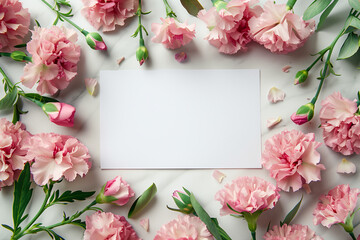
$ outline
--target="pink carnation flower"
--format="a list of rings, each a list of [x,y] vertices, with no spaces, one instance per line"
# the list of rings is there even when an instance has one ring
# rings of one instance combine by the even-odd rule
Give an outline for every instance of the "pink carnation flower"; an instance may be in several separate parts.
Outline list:
[[[249,29],[248,22],[251,17],[255,16],[255,11],[249,7],[258,1],[250,0],[231,0],[226,6],[226,8],[219,11],[217,11],[216,7],[212,7],[209,11],[201,10],[198,14],[198,18],[204,21],[210,31],[209,35],[206,38],[210,44],[218,48],[220,53],[230,54],[234,54],[240,50],[243,51],[247,50],[246,46],[251,40],[249,33]]]
[[[156,43],[162,43],[164,47],[172,49],[176,49],[189,43],[195,36],[195,24],[189,25],[186,23],[180,23],[175,19],[170,17],[165,19],[161,18],[162,24],[156,23],[152,23],[151,28],[152,31],[155,35],[151,40]]]
[[[284,54],[295,50],[302,46],[314,31],[315,29],[315,21],[313,20],[305,21],[300,17],[292,12],[291,10],[287,10],[286,4],[276,4],[272,1],[267,1],[264,5],[264,12],[258,17],[254,17],[249,21],[250,33],[253,39],[264,46],[272,52],[284,53]]]
[[[84,7],[81,11],[83,15],[90,23],[97,30],[102,27],[103,32],[115,30],[115,26],[118,25],[122,26],[126,23],[124,21],[128,18],[134,16],[137,10],[138,4],[138,0],[106,0],[108,1],[100,0],[82,0]]]
[[[325,169],[324,165],[320,164],[320,154],[315,150],[322,144],[315,141],[315,137],[313,133],[305,134],[296,130],[291,131],[284,131],[274,136],[265,142],[265,148],[262,155],[262,164],[266,169],[270,171],[270,176],[276,180],[278,187],[285,191],[289,191],[291,187],[293,191],[299,190],[304,184],[308,184],[313,181],[319,181],[321,178],[320,171]]]
[[[224,188],[216,193],[215,199],[221,202],[222,207],[220,211],[220,215],[235,214],[227,205],[228,204],[235,210],[240,213],[244,212],[253,213],[259,210],[264,211],[273,208],[277,202],[280,196],[279,189],[272,184],[260,178],[256,177],[240,177],[234,180],[233,180],[231,184],[227,184]]]
[[[322,240],[322,238],[316,235],[315,236],[315,232],[311,230],[308,226],[304,226],[299,224],[290,225],[284,224],[282,227],[278,226],[274,226],[272,230],[270,230],[264,235],[264,239],[267,240]]]
[[[65,89],[69,84],[72,79],[77,75],[77,64],[80,58],[80,46],[76,45],[77,37],[76,31],[63,27],[52,26],[50,29],[35,27],[31,41],[27,45],[27,50],[32,56],[32,63],[27,63],[24,69],[24,74],[21,79],[22,83],[27,87],[32,88],[38,80],[37,91],[42,94],[47,93],[53,95],[59,90]]]
[[[17,0],[2,0],[0,3],[0,50],[5,51],[10,51],[14,50],[14,46],[23,43],[22,40],[29,30],[30,20],[30,15],[27,9],[22,8],[22,3]]]
[[[77,175],[83,176],[87,173],[91,166],[91,162],[89,160],[90,156],[86,147],[75,138],[69,136],[52,133],[41,133],[43,134],[34,135],[26,146],[29,149],[27,154],[34,159],[34,163],[31,166],[31,172],[35,182],[39,185],[45,185],[51,180],[55,181],[59,180],[63,177],[69,181],[73,181]]]
[[[212,240],[214,239],[210,232],[208,231],[206,226],[198,217],[186,215],[178,216],[178,218],[173,220],[166,224],[161,227],[154,239],[155,240],[194,240]]]
[[[352,214],[356,206],[360,189],[356,188],[350,189],[349,185],[338,185],[333,189],[329,191],[327,195],[322,195],[319,200],[318,204],[313,213],[314,216],[313,221],[315,225],[321,224],[326,227],[330,228],[334,224],[341,223],[345,223],[346,218],[351,214]]]
[[[25,127],[22,123],[18,122],[15,125],[8,121],[4,118],[1,118],[0,121],[0,189],[5,186],[11,186],[16,178],[20,172],[24,167],[25,163],[33,159],[27,154],[27,149],[23,146],[29,139],[31,137],[30,133],[25,130]]]
[[[347,99],[343,98],[339,92],[335,92],[324,100],[321,102],[322,107],[320,111],[321,128],[323,129],[323,136],[325,144],[334,150],[334,151],[342,153],[344,155],[350,155],[354,153],[359,154],[360,152],[360,116],[355,114],[357,111],[357,106],[356,101],[351,101]]]
[[[119,176],[118,176],[113,179],[106,182],[101,191],[96,198],[97,203],[113,203],[117,205],[122,206],[126,204],[129,200],[129,199],[135,195],[134,191],[133,191],[128,183]]]
[[[95,213],[90,216],[86,216],[86,229],[84,233],[84,237],[83,240],[141,240],[136,233],[132,227],[123,216],[116,215],[110,212],[99,212],[101,211]]]

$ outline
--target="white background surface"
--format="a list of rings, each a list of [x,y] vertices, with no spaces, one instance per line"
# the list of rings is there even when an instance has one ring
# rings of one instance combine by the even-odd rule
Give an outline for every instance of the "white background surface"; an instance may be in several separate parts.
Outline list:
[[[167,210],[166,205],[175,206],[171,198],[172,192],[183,186],[194,192],[200,202],[210,215],[218,218],[221,225],[234,240],[251,239],[245,222],[229,216],[219,217],[220,204],[214,200],[215,193],[227,183],[240,176],[258,176],[275,183],[266,170],[250,170],[244,169],[222,170],[227,176],[221,185],[211,177],[213,170],[101,170],[99,158],[99,96],[91,97],[85,89],[83,81],[85,77],[99,77],[99,70],[140,69],[134,55],[139,41],[130,37],[137,27],[136,18],[127,20],[125,27],[118,27],[114,32],[103,35],[109,49],[106,53],[89,50],[81,35],[78,42],[82,47],[82,53],[78,75],[67,89],[61,92],[57,99],[73,105],[77,108],[75,127],[71,129],[57,126],[49,122],[42,110],[28,102],[24,102],[24,109],[30,112],[21,118],[31,133],[53,132],[75,136],[89,148],[92,156],[93,166],[88,175],[71,183],[61,182],[61,189],[84,190],[99,190],[106,181],[120,174],[132,187],[138,197],[153,181],[158,186],[158,192],[154,200],[144,212],[129,221],[143,240],[152,240],[158,229],[164,224],[176,217],[177,213]],[[340,2],[321,31],[311,37],[302,49],[286,55],[273,54],[255,43],[250,43],[248,52],[229,56],[220,54],[203,39],[207,33],[205,24],[187,14],[178,1],[169,1],[180,20],[196,23],[196,40],[178,51],[187,51],[189,59],[188,63],[180,64],[173,58],[177,51],[168,50],[159,44],[152,43],[149,36],[145,41],[151,58],[141,68],[152,69],[212,69],[216,68],[237,69],[260,68],[262,77],[261,108],[262,143],[271,136],[284,130],[298,129],[306,133],[315,132],[317,141],[323,142],[318,117],[320,102],[316,104],[315,117],[311,123],[303,126],[295,126],[288,117],[300,106],[308,102],[314,95],[318,82],[319,67],[315,67],[309,78],[308,82],[301,86],[293,86],[293,80],[296,72],[307,67],[314,59],[310,54],[316,53],[330,43],[341,27],[348,12],[346,0]],[[327,167],[322,173],[322,181],[309,184],[313,193],[307,194],[303,190],[293,193],[281,192],[280,201],[273,210],[263,213],[259,219],[257,234],[259,240],[264,235],[268,222],[276,225],[304,194],[304,200],[300,212],[292,223],[307,224],[326,240],[351,239],[338,225],[329,230],[322,226],[312,226],[312,212],[319,196],[339,184],[348,184],[352,187],[360,187],[358,172],[354,175],[341,175],[336,173],[336,166],[343,156],[322,145],[319,149],[322,163]],[[335,62],[335,71],[342,76],[327,79],[320,97],[321,100],[335,91],[341,91],[344,97],[354,99],[360,87],[358,69],[359,63],[358,56],[348,61]],[[45,28],[51,25],[55,15],[39,0],[21,0],[29,10],[33,19],[37,19]],[[153,11],[148,15],[143,17],[143,22],[149,31],[151,22],[160,22],[159,18],[166,16],[162,1],[153,1],[144,2],[144,11]],[[51,224],[61,220],[62,210],[66,211],[68,215],[82,208],[87,203],[79,203],[68,207],[60,206],[46,212],[39,220],[45,224]],[[11,214],[12,188],[4,188],[0,193],[0,223],[12,224]],[[22,73],[23,63],[16,63],[1,57],[0,63],[13,81],[18,81]],[[285,91],[287,95],[285,101],[272,105],[265,99],[268,91],[273,85]],[[73,240],[82,239],[83,230],[70,225],[57,230],[64,238]],[[83,3],[79,0],[71,0],[75,14],[73,20],[90,31],[94,30],[79,13]],[[41,204],[43,194],[41,188],[36,188],[29,214],[33,216]],[[126,215],[134,197],[125,207],[102,206],[104,210],[111,211],[117,214]],[[266,119],[281,116],[285,119],[271,131],[266,128]],[[150,232],[146,232],[139,226],[139,219],[149,216],[150,222]],[[294,10],[301,14],[312,1],[299,1]],[[0,228],[0,239],[10,239],[9,231]],[[46,233],[23,239],[48,239]],[[290,73],[282,73],[281,68],[288,64],[292,66]],[[211,7],[211,0],[200,0],[206,9]],[[359,156],[348,157],[359,167]],[[116,60],[124,56],[126,60],[118,67]],[[0,113],[11,121],[10,113]],[[355,236],[359,235],[360,229],[355,229]]]

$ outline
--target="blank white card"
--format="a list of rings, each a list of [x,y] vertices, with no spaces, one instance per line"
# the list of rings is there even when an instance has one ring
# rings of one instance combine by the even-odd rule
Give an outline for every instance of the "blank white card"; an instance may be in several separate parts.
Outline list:
[[[259,70],[211,70],[136,70],[100,71],[100,136],[101,168],[106,169],[150,169],[193,168],[260,168],[261,146],[260,113],[260,81]]]

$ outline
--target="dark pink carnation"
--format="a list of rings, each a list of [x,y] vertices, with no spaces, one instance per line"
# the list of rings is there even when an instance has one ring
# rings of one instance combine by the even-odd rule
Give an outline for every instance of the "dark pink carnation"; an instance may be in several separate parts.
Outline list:
[[[27,9],[22,8],[22,3],[17,0],[2,0],[0,3],[0,51],[10,51],[14,50],[14,46],[15,46],[24,42],[22,40],[29,30],[30,20],[30,15]]]

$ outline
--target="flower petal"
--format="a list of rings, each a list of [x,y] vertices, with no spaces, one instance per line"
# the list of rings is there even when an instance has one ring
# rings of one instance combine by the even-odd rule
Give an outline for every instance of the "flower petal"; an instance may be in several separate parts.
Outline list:
[[[175,59],[179,62],[181,63],[186,61],[187,57],[187,54],[184,52],[180,52],[175,54]]]
[[[120,65],[125,59],[125,57],[122,57],[117,60],[117,64]]]
[[[337,173],[347,173],[345,174],[355,173],[356,171],[356,167],[354,163],[347,160],[348,159],[343,158],[341,162],[338,164],[337,169]]]
[[[288,73],[290,69],[291,68],[293,68],[289,65],[287,65],[283,67],[282,70],[284,73]]]
[[[277,118],[271,118],[267,120],[267,127],[270,128],[274,127],[276,125],[282,121],[282,118],[280,116]]]
[[[225,174],[217,170],[215,170],[212,175],[220,184],[222,181],[226,176]]]
[[[269,102],[275,103],[279,101],[283,101],[285,97],[285,92],[275,87],[273,87],[269,90],[268,97]]]
[[[91,96],[93,96],[96,86],[98,83],[96,79],[92,78],[85,78],[85,82],[86,88],[88,92]]]
[[[145,218],[140,220],[140,224],[148,233],[149,229],[149,218]]]

